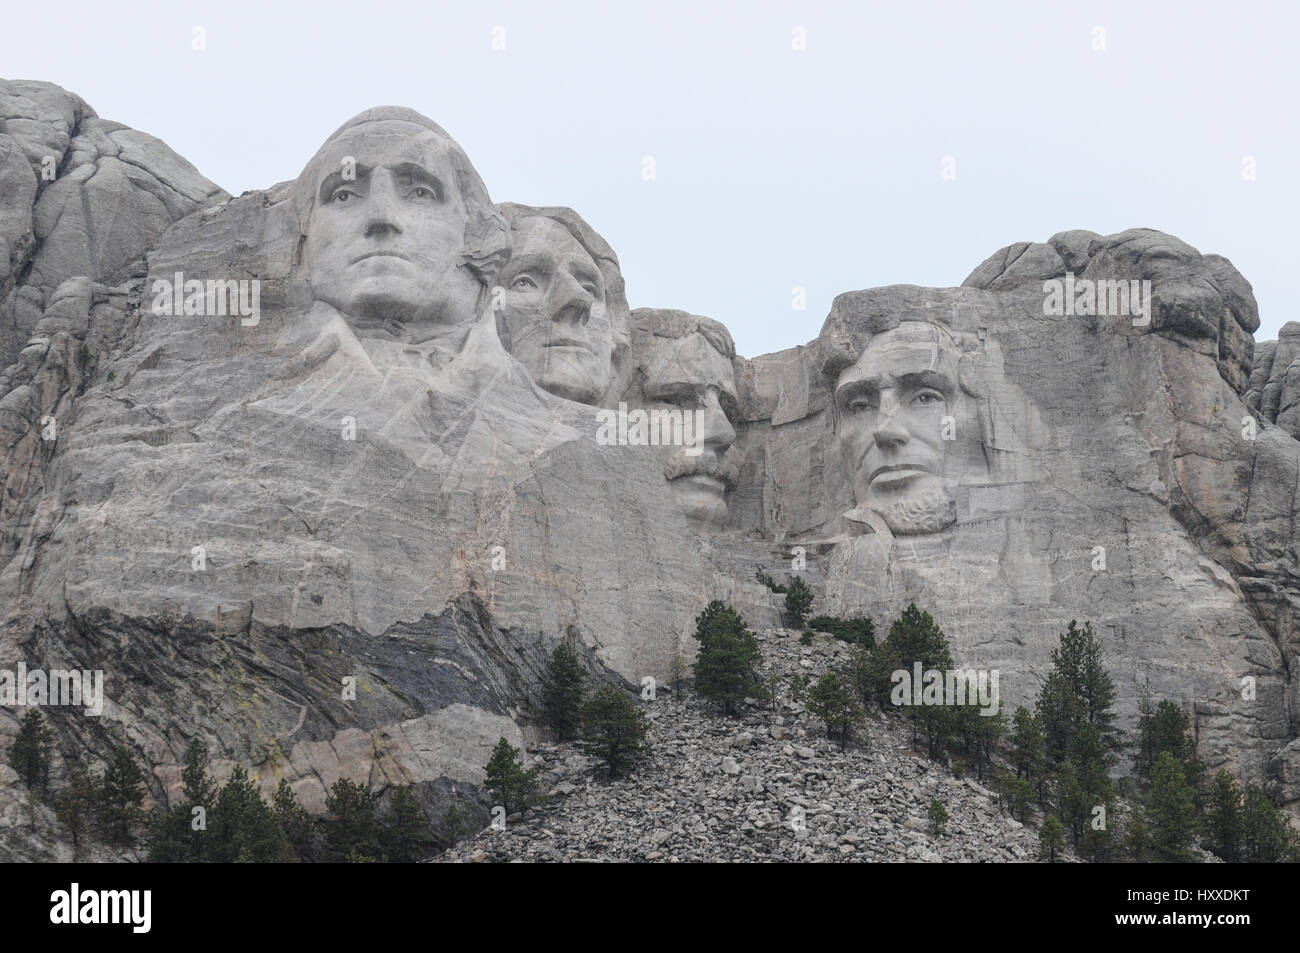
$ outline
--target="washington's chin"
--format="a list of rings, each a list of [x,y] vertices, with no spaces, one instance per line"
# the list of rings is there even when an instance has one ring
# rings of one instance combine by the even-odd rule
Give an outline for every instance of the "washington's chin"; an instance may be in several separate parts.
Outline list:
[[[956,522],[956,501],[940,480],[932,479],[913,481],[897,489],[873,485],[868,502],[869,508],[883,519],[894,535],[920,535],[940,532]]]
[[[725,494],[726,486],[720,479],[700,474],[675,478],[669,482],[673,496],[679,507],[691,522],[701,529],[720,529],[726,525],[728,516]]]

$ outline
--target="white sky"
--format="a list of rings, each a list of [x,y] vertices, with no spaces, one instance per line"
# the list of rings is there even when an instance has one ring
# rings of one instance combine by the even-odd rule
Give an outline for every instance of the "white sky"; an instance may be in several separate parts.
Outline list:
[[[233,195],[295,177],[329,132],[365,107],[410,105],[443,125],[466,149],[496,201],[571,205],[604,235],[620,256],[632,306],[678,307],[724,321],[748,357],[807,342],[816,336],[835,293],[893,283],[953,286],[998,247],[1076,227],[1104,233],[1151,226],[1230,259],[1254,286],[1263,323],[1256,340],[1271,339],[1294,312],[1286,287],[1294,273],[1300,166],[1300,4],[1091,2],[832,4],[753,2],[539,3],[230,2],[168,3],[23,3],[8,6],[0,42],[0,76],[51,81],[83,96],[98,114],[158,136]],[[956,158],[956,181],[939,176],[944,156]],[[806,287],[807,310],[791,309],[795,285]],[[1243,156],[1255,157],[1257,180],[1242,180]],[[655,157],[656,181],[641,179],[644,156]],[[792,50],[794,27],[806,30],[807,51]],[[504,27],[506,50],[492,50],[493,27]],[[193,28],[205,28],[206,50],[192,50]],[[1105,52],[1092,50],[1095,26],[1105,29]]]

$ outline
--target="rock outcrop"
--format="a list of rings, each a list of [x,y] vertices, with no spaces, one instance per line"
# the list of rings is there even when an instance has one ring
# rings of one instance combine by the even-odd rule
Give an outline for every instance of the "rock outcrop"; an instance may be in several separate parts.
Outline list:
[[[1142,690],[1191,710],[1201,754],[1300,807],[1300,705],[1296,513],[1300,453],[1290,332],[1255,351],[1258,315],[1248,282],[1225,260],[1148,229],[1106,237],[1075,231],[997,251],[958,288],[889,287],[843,293],[807,346],[746,360],[718,321],[675,309],[628,309],[617,257],[586,220],[569,210],[493,203],[468,158],[442,127],[407,109],[373,109],[340,127],[295,180],[231,199],[154,139],[97,118],[80,99],[43,83],[0,83],[0,238],[5,242],[0,395],[0,666],[104,670],[104,714],[49,708],[60,748],[54,774],[127,743],[150,768],[153,800],[174,796],[188,739],[205,738],[221,771],[248,763],[267,792],[284,776],[317,813],[333,780],[415,785],[427,803],[474,798],[493,743],[539,741],[537,700],[545,660],[561,640],[576,646],[594,679],[632,686],[690,662],[692,619],[713,598],[730,601],[758,628],[778,626],[780,609],[753,570],[784,576],[795,559],[823,612],[887,622],[913,600],[939,620],[963,666],[1000,669],[1006,703],[1032,700],[1068,621],[1091,619],[1117,683],[1120,720],[1131,722]],[[20,712],[0,708],[0,733],[13,734]]]

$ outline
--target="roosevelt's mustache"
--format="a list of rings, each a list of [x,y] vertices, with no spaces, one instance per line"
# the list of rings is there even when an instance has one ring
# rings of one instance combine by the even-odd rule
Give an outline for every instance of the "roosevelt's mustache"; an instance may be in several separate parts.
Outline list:
[[[721,457],[714,451],[706,449],[697,456],[689,456],[680,450],[671,457],[665,468],[665,476],[670,481],[684,476],[705,475],[719,479],[729,488],[734,487],[739,481],[739,465],[730,449]]]

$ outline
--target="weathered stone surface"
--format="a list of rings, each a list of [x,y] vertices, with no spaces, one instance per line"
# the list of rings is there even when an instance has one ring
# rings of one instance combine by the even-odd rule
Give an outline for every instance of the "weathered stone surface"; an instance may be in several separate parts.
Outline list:
[[[820,613],[872,616],[880,629],[913,600],[941,623],[962,666],[999,669],[1004,702],[1030,702],[1069,620],[1092,620],[1118,687],[1121,722],[1131,723],[1143,687],[1192,711],[1202,756],[1300,805],[1297,501],[1300,497],[1300,337],[1254,348],[1258,317],[1248,282],[1225,260],[1148,229],[1105,237],[1078,230],[997,251],[958,288],[895,286],[842,293],[808,345],[745,360],[720,322],[676,309],[628,309],[616,254],[574,211],[494,204],[468,158],[442,127],[409,110],[386,106],[354,117],[327,140],[297,180],[231,199],[154,140],[98,119],[78,98],[41,84],[0,85],[0,232],[9,354],[0,387],[0,664],[104,669],[105,715],[49,709],[60,742],[56,779],[72,759],[94,763],[125,742],[150,769],[152,800],[174,798],[187,741],[204,737],[220,774],[245,763],[267,792],[284,776],[315,813],[334,780],[414,785],[429,806],[461,797],[485,817],[476,789],[494,741],[538,742],[540,678],[553,647],[568,640],[595,681],[666,684],[693,653],[692,619],[713,598],[732,602],[755,628],[775,631],[783,605],[753,571],[784,578],[797,558]],[[711,739],[699,765],[749,798],[781,785],[761,759],[785,759],[793,772],[859,767],[779,720]],[[873,853],[823,785],[807,803],[810,838],[788,855],[949,856],[915,841]],[[1046,282],[1151,282],[1147,314],[1048,314]],[[697,856],[677,841],[700,832],[658,815],[640,826],[646,854]],[[790,670],[815,674],[827,661],[821,647],[788,647]],[[925,793],[909,771],[908,804],[889,823],[924,814]],[[731,819],[756,831],[778,824],[763,807]],[[7,856],[42,855],[11,823]],[[53,184],[38,178],[44,154],[61,156]],[[851,790],[854,810],[875,782],[870,774]],[[971,833],[1003,827],[977,810]],[[17,712],[1,710],[0,735],[15,732]],[[572,771],[548,783],[580,787]]]

